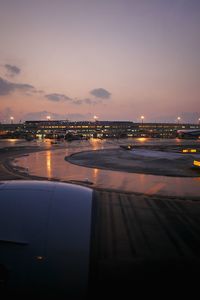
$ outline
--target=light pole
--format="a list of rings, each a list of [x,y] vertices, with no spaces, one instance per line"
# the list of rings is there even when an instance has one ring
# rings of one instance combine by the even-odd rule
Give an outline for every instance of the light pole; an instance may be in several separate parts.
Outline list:
[[[177,119],[178,125],[180,122],[181,118],[179,117],[177,117]]]
[[[143,125],[144,118],[143,114],[141,117],[141,121]]]
[[[51,116],[48,115],[46,118],[49,122],[51,120]]]
[[[11,124],[13,124],[14,118],[12,115],[10,118]]]
[[[200,124],[200,117],[198,120],[198,124]]]
[[[140,118],[141,120],[141,125],[142,123],[140,133],[140,137],[144,136],[143,127],[144,118],[145,118],[143,114]]]
[[[95,115],[93,116],[94,122],[96,122],[98,118],[99,117]]]
[[[97,138],[97,122],[98,116],[94,115],[93,117],[95,125],[94,127],[94,131],[93,138]]]

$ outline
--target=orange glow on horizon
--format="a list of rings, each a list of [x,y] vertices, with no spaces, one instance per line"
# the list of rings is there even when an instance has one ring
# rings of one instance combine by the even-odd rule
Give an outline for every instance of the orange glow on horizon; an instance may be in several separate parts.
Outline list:
[[[142,137],[136,139],[140,142],[144,142],[148,140],[148,138]]]

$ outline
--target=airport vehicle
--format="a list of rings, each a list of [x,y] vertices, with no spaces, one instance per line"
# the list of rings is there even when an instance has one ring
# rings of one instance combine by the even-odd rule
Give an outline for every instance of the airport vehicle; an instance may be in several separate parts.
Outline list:
[[[188,149],[182,149],[182,153],[196,153],[199,151],[196,149],[186,148]]]
[[[120,145],[121,148],[125,150],[133,150],[134,146],[130,144],[128,145]]]
[[[199,169],[200,169],[200,161],[196,160],[193,161],[193,166]]]

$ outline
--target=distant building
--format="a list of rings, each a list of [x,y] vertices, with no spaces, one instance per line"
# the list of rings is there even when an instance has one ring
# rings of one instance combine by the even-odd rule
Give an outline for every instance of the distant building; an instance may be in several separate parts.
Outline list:
[[[68,133],[72,133],[72,134],[87,138],[112,138],[135,137],[164,138],[174,138],[178,137],[183,138],[200,138],[200,124],[188,124],[166,123],[136,123],[128,121],[81,121],[75,122],[63,120],[56,121],[54,120],[49,120],[41,121],[37,120],[35,121],[26,121],[22,124],[0,124],[0,136],[5,137],[11,135],[15,137],[19,136],[24,137],[31,136],[43,138],[51,138],[64,137]],[[185,133],[190,131],[190,134]],[[195,131],[195,134],[191,133]]]

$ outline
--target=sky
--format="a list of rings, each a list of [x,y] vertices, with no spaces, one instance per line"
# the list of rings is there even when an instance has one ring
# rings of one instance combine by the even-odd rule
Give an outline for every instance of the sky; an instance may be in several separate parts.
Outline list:
[[[14,117],[15,122],[30,120],[44,119],[49,115],[52,119],[85,120],[92,120],[95,114],[99,120],[125,120],[138,122],[143,114],[145,122],[176,122],[178,115],[183,122],[198,122],[200,115],[200,0],[194,0],[33,0],[0,0],[0,122],[10,122],[10,116]]]

